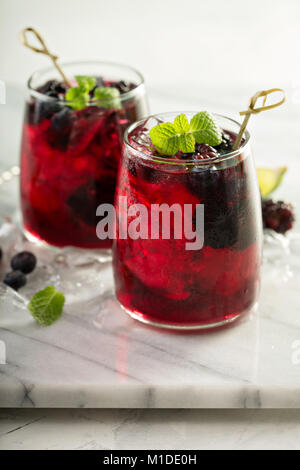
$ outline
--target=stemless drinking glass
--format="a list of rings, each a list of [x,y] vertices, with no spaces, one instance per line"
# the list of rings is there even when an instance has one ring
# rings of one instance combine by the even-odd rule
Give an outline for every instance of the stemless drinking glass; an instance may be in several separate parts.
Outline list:
[[[117,299],[128,314],[145,323],[163,327],[189,329],[213,327],[232,321],[249,311],[256,305],[259,291],[262,240],[261,204],[255,169],[251,153],[249,132],[245,132],[243,141],[239,149],[210,160],[185,160],[152,155],[149,149],[149,129],[159,122],[173,122],[175,114],[167,113],[131,125],[125,134],[125,148],[118,179],[115,204],[117,213],[117,231],[113,247],[113,263]],[[175,218],[170,217],[170,237],[164,237],[161,230],[157,239],[151,236],[152,214],[158,218],[162,203],[170,208],[175,204],[181,208],[183,217],[190,217],[183,206],[191,204],[193,209],[191,219],[195,222],[196,207],[200,204],[204,205],[204,242],[202,248],[188,251],[185,238],[171,237],[175,232]],[[147,209],[148,218],[141,218],[139,230],[143,237],[130,237],[129,230],[124,232],[124,223],[129,228],[137,213],[128,209],[137,203]],[[240,128],[238,122],[215,114],[216,121],[222,129],[235,138]],[[124,218],[124,201],[126,201],[127,212]],[[186,113],[190,119],[196,113]]]
[[[99,220],[96,216],[97,205],[104,203],[113,204],[117,171],[122,151],[123,132],[129,124],[146,115],[148,110],[143,77],[140,73],[130,67],[112,63],[98,62],[82,62],[78,63],[61,64],[64,71],[75,87],[74,75],[94,76],[98,86],[111,86],[119,89],[121,106],[116,109],[90,101],[84,109],[73,110],[64,99],[66,89],[55,69],[50,68],[34,73],[28,82],[29,97],[26,103],[23,134],[21,149],[21,201],[24,229],[28,238],[59,247],[70,246],[85,248],[111,248],[111,240],[98,240],[96,233],[96,225]]]

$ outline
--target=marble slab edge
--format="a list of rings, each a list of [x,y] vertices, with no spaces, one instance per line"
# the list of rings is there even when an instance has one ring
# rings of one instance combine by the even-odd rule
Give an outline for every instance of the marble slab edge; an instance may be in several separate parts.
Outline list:
[[[217,408],[238,409],[295,408],[300,408],[300,388],[291,388],[284,386],[269,386],[260,388],[251,384],[244,386],[232,385],[225,388],[213,386],[195,386],[191,385],[158,387],[138,385],[113,387],[101,385],[76,386],[62,386],[36,385],[23,383],[18,385],[4,384],[0,385],[0,408],[109,408],[168,409],[187,409],[191,408],[198,409],[213,409]]]

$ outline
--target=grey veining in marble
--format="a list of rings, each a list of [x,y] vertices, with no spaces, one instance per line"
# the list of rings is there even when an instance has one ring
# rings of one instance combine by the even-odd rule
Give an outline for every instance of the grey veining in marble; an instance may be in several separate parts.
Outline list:
[[[0,450],[110,450],[145,450],[220,449],[232,450],[261,449],[299,449],[300,425],[300,410],[157,410],[139,410],[133,409],[96,410],[78,409],[74,410],[36,409],[14,409],[10,410],[0,410]]]

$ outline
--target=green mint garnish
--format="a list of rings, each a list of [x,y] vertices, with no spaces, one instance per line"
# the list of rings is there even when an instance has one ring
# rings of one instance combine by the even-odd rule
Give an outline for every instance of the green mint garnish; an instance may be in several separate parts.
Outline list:
[[[73,87],[75,88],[70,88],[67,92],[65,97],[68,102],[68,105],[73,108],[73,109],[78,110],[85,108],[87,106],[89,99],[89,94],[83,94],[81,90],[77,87]]]
[[[172,123],[162,123],[157,125],[150,130],[149,135],[151,139],[152,143],[160,153],[168,155],[172,155],[179,150],[179,136],[176,131]]]
[[[50,326],[61,316],[63,308],[65,301],[65,297],[62,293],[58,292],[54,286],[49,286],[44,289],[36,293],[32,298],[28,305],[28,309],[35,320],[40,324],[44,326]]]
[[[222,140],[222,134],[221,130],[214,120],[210,113],[203,111],[196,114],[189,123],[185,114],[180,115],[175,118],[174,123],[166,123],[158,124],[149,131],[149,135],[154,146],[160,154],[169,155],[175,155],[179,150],[185,153],[191,153],[195,151],[195,144],[207,144],[213,146],[219,145]]]
[[[190,125],[187,118],[185,114],[181,114],[174,119],[174,128],[176,132],[180,134],[189,132],[190,130]]]
[[[95,87],[96,83],[96,79],[93,77],[78,75],[75,78],[77,82],[77,87],[70,88],[67,92],[65,97],[68,102],[69,106],[76,110],[82,109],[86,107],[90,99],[90,91]]]
[[[77,82],[79,88],[84,92],[85,92],[89,93],[96,85],[96,80],[95,78],[90,76],[76,75],[75,78]]]
[[[121,109],[120,93],[118,89],[117,88],[109,87],[97,87],[94,92],[94,97],[97,101],[95,103],[107,109],[113,108],[114,109]]]
[[[94,90],[94,95],[92,98],[90,94],[96,85],[96,78],[88,76],[76,75],[75,78],[78,85],[67,90],[65,98],[68,102],[69,106],[76,110],[80,110],[85,108],[88,104],[90,100],[94,100],[95,104],[108,109],[112,108],[119,109],[121,108],[120,93],[118,89],[110,87],[99,87]]]
[[[196,114],[191,120],[190,124],[192,132],[196,142],[199,144],[207,144],[211,146],[219,145],[222,141],[222,134],[221,130],[214,120],[210,113],[203,111]]]

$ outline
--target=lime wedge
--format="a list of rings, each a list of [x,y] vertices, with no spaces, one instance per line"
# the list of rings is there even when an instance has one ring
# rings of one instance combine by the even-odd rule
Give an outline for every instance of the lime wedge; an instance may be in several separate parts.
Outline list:
[[[259,185],[261,196],[264,198],[268,197],[281,183],[284,175],[287,170],[287,167],[272,168],[274,169],[266,168],[257,168],[257,174]]]

